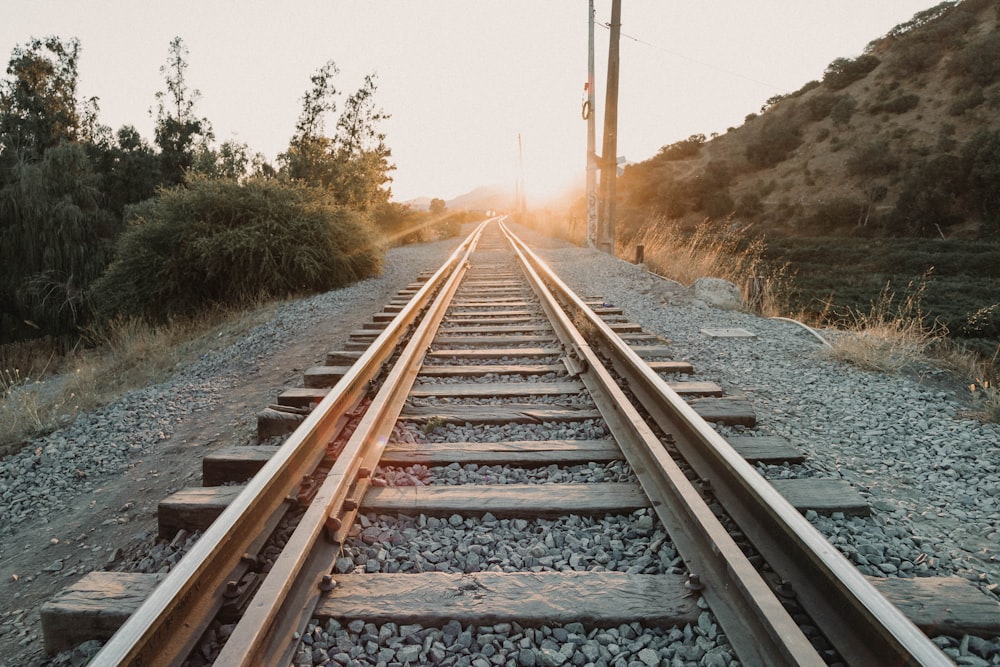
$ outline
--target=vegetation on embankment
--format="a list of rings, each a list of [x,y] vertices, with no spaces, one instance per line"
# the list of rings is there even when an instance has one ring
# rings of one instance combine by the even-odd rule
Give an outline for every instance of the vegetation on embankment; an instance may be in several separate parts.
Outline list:
[[[156,94],[154,138],[151,144],[130,124],[115,130],[101,124],[96,98],[84,98],[79,89],[80,41],[54,37],[34,38],[14,49],[0,87],[0,454],[15,450],[26,437],[55,428],[76,413],[169,372],[199,340],[208,341],[268,300],[328,290],[379,272],[385,246],[453,234],[474,215],[459,211],[420,211],[390,201],[391,153],[380,125],[389,116],[376,105],[376,77],[369,75],[355,92],[342,96],[334,82],[339,70],[331,60],[312,74],[287,149],[273,165],[243,142],[216,142],[210,121],[195,112],[200,94],[185,80],[187,49],[179,37],[171,41],[163,68],[165,90]],[[38,381],[54,373],[63,374],[58,382],[43,387]]]

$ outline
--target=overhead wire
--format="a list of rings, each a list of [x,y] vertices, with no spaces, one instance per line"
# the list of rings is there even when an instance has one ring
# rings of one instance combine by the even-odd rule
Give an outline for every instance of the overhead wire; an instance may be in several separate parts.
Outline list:
[[[746,80],[771,89],[775,91],[779,92],[783,89],[773,84],[706,62],[666,48],[620,31],[620,36],[640,44],[656,49],[673,56],[708,68],[733,77]],[[611,26],[610,22],[603,22],[598,25],[610,30]]]

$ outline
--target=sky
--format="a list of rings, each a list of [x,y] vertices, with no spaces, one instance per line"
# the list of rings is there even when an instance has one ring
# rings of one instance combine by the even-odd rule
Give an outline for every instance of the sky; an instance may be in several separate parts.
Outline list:
[[[159,68],[167,62],[169,42],[179,35],[188,49],[187,86],[202,93],[194,111],[211,122],[217,141],[241,140],[273,162],[289,142],[311,74],[332,59],[341,71],[335,82],[345,96],[360,87],[366,74],[377,75],[377,104],[392,117],[382,124],[395,166],[391,188],[396,202],[421,197],[453,198],[482,185],[514,185],[522,168],[529,205],[569,185],[583,186],[587,123],[580,117],[587,74],[587,0],[575,0],[172,0],[168,2],[134,2],[127,0],[0,0],[0,52],[7,62],[12,49],[34,37],[79,38],[82,49],[78,67],[80,96],[99,98],[100,122],[115,129],[130,123],[152,143],[157,91],[167,90]],[[633,162],[651,158],[663,146],[699,133],[726,132],[774,95],[792,92],[821,75],[832,59],[861,55],[866,44],[938,0],[623,0],[617,154]],[[601,143],[611,0],[595,0],[597,145]]]

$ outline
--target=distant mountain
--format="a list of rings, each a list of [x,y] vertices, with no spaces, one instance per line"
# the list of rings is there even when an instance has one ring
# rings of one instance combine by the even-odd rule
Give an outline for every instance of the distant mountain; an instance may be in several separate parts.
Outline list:
[[[485,210],[500,210],[511,209],[514,204],[514,192],[512,188],[500,185],[488,185],[478,187],[471,191],[445,202],[448,210],[466,210],[470,211]],[[432,199],[429,197],[421,197],[403,202],[413,208],[419,210],[428,210]]]
[[[481,186],[465,194],[459,196],[446,202],[448,209],[457,210],[501,210],[514,208],[515,194],[511,187],[493,184],[493,185]]]
[[[811,81],[790,94],[773,96],[758,113],[749,113],[743,125],[711,138],[699,134],[663,147],[654,158],[628,167],[618,184],[620,224],[638,225],[652,216],[694,226],[706,218],[727,219],[739,226],[781,235],[928,236],[954,238],[987,238],[1000,232],[1000,11],[995,0],[945,2],[920,13],[869,44],[862,56],[833,60],[820,81]]]

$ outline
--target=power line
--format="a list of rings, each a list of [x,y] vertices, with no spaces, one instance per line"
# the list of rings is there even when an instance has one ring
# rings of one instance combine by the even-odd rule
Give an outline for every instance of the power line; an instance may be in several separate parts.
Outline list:
[[[635,42],[664,52],[668,54],[731,76],[737,78],[743,79],[772,89],[777,92],[781,92],[783,89],[773,84],[759,80],[749,76],[703,61],[697,59],[652,43],[628,34],[621,31],[620,36]],[[611,26],[608,22],[599,24],[603,27],[610,30]]]

